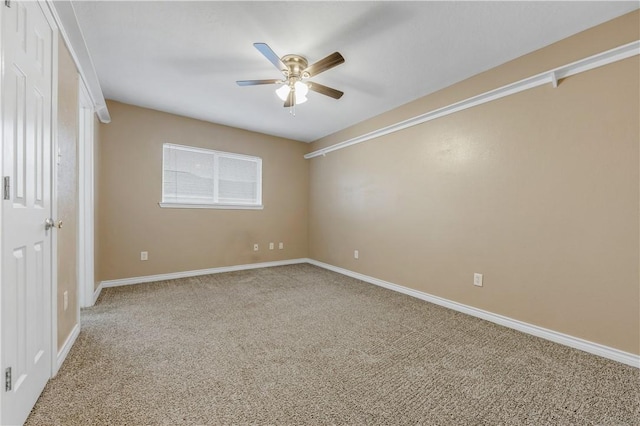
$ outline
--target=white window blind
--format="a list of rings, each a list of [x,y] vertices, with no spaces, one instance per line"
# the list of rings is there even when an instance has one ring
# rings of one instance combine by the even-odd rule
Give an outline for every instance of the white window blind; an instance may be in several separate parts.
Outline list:
[[[249,156],[172,144],[163,144],[163,178],[161,207],[219,207],[224,208],[261,207],[262,202],[261,195],[262,160],[258,157]]]

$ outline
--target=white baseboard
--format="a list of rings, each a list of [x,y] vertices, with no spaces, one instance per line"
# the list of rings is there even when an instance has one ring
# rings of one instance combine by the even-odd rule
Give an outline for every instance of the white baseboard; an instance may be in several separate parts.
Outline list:
[[[558,332],[527,323],[466,305],[416,290],[395,284],[362,274],[328,264],[308,258],[308,263],[385,288],[411,296],[457,311],[535,336],[558,343],[631,366],[640,369],[640,356]]]
[[[250,264],[238,265],[196,270],[179,272],[137,277],[102,281],[99,287],[100,291],[103,288],[137,284],[166,280],[221,273],[262,268],[295,264],[306,263],[310,261],[305,258],[295,259]]]
[[[79,335],[80,331],[80,324],[76,324],[67,338],[65,342],[58,352],[57,357],[57,363],[55,371],[56,374],[61,367],[76,340]]]
[[[96,302],[102,290],[103,286],[102,282],[101,282],[98,287],[99,288],[95,289],[93,296],[93,302],[91,306],[95,305]]]

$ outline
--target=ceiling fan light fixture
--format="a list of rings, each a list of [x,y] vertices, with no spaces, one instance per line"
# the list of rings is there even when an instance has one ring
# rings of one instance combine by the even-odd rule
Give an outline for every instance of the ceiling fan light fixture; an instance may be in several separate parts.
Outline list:
[[[295,101],[296,105],[301,104],[307,102],[308,99],[303,95],[299,95],[298,93],[295,93]]]
[[[290,90],[291,90],[288,84],[284,84],[279,88],[275,91],[277,95],[282,101],[286,101],[288,97]]]
[[[295,96],[295,100],[296,104],[301,104],[307,101],[307,97],[306,96],[309,90],[309,88],[306,84],[299,81],[297,81],[294,86]]]
[[[308,85],[299,81],[292,85],[295,97],[295,104],[302,104],[308,100],[306,96],[309,90]],[[277,95],[281,100],[286,101],[288,98],[290,91],[292,90],[290,84],[284,84],[275,91]]]

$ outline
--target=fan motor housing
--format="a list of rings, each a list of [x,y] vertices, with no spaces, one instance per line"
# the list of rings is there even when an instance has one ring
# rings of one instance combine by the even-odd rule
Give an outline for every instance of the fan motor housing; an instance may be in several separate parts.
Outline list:
[[[308,63],[307,59],[300,55],[290,54],[291,55],[286,55],[281,58],[281,61],[287,66],[287,70],[283,70],[283,74],[287,77],[304,78],[308,78],[309,76],[302,75],[302,71],[308,67]]]

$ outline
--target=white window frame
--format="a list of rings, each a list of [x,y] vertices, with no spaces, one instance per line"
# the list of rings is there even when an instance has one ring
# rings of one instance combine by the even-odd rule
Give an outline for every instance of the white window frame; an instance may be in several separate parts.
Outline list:
[[[163,208],[216,209],[258,210],[263,209],[262,200],[262,159],[259,157],[227,152],[170,143],[164,143],[162,147],[162,174],[161,201],[158,205]],[[167,201],[164,198],[165,174],[164,165],[165,147],[169,147],[192,152],[214,155],[214,161],[216,172],[214,175],[214,192],[213,196],[214,200],[218,200],[218,182],[219,178],[217,172],[218,159],[222,156],[228,158],[233,158],[248,161],[254,161],[257,165],[257,199],[258,203],[254,204],[236,203],[191,203]]]

